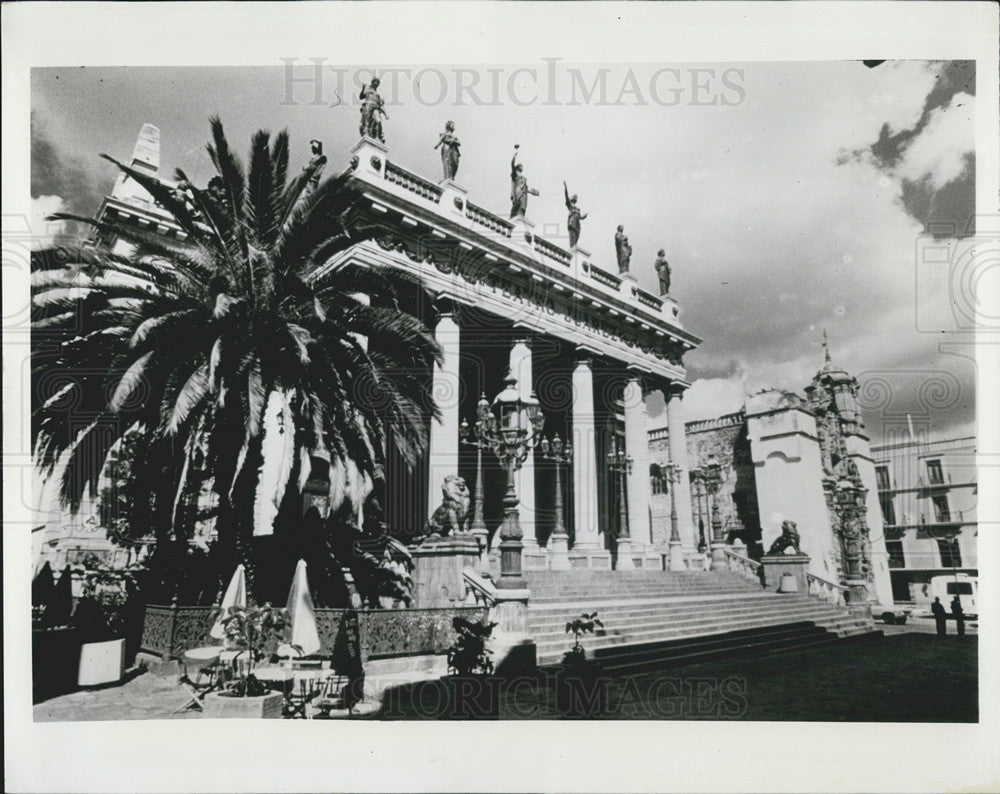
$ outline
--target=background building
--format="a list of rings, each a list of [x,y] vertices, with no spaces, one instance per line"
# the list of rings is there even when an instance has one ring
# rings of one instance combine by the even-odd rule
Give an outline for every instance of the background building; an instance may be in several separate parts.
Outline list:
[[[873,447],[879,502],[883,516],[887,551],[894,598],[898,601],[930,602],[929,581],[934,576],[952,572],[978,575],[976,505],[977,497],[976,442],[974,436],[935,441],[917,438]]]

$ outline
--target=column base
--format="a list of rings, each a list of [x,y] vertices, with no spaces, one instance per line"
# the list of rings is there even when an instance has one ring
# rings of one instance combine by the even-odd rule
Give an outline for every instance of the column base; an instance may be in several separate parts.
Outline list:
[[[681,541],[678,540],[669,542],[669,570],[673,572],[679,572],[688,570],[685,561],[685,557]]]
[[[564,571],[570,569],[568,541],[568,535],[564,534],[553,534],[550,538],[547,546],[548,554],[549,569],[555,571]]]
[[[635,566],[632,554],[633,554],[630,539],[624,538],[618,540],[617,553],[616,570],[634,570]]]
[[[588,569],[611,570],[611,556],[609,551],[596,547],[591,549],[574,547],[568,551],[569,561],[571,569]]]
[[[537,545],[531,546],[525,545],[522,551],[522,562],[524,570],[549,570],[549,555],[547,549]]]
[[[709,570],[715,571],[728,569],[728,565],[725,553],[726,545],[725,543],[716,542],[711,544],[711,561]]]

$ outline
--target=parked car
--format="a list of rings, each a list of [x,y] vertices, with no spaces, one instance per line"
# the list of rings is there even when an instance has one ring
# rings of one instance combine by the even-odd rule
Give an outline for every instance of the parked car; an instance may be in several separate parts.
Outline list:
[[[914,612],[913,608],[890,605],[874,604],[871,606],[873,618],[877,620],[881,620],[888,625],[903,625]]]

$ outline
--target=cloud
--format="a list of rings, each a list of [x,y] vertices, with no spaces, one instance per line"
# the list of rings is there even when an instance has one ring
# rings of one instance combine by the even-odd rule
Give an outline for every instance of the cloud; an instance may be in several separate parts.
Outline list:
[[[31,207],[30,228],[32,233],[31,248],[37,250],[52,244],[55,239],[66,232],[66,223],[61,221],[49,221],[45,219],[53,213],[66,211],[64,200],[59,196],[40,196],[31,198]]]
[[[65,197],[61,210],[82,214],[92,214],[96,212],[104,195],[108,192],[109,184],[102,188],[101,180],[83,165],[83,161],[62,152],[56,140],[49,133],[47,126],[36,111],[31,112],[31,198]]]
[[[905,113],[887,111],[876,140],[870,145],[849,151],[845,148],[836,160],[841,166],[852,160],[869,160],[883,173],[899,181],[900,201],[906,211],[940,238],[974,234],[975,190],[975,148],[973,126],[973,115],[975,88],[975,62],[957,61],[929,65],[937,71],[934,83],[926,93],[919,116],[908,124]]]

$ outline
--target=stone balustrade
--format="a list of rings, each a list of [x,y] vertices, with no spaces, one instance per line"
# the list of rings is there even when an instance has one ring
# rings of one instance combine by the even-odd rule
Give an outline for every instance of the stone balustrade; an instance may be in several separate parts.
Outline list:
[[[829,581],[813,574],[807,572],[806,577],[810,594],[821,598],[832,603],[843,606],[846,602],[845,595],[849,588]]]
[[[761,564],[728,548],[724,550],[727,563],[728,569],[737,574],[750,581],[759,582]]]

